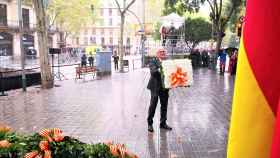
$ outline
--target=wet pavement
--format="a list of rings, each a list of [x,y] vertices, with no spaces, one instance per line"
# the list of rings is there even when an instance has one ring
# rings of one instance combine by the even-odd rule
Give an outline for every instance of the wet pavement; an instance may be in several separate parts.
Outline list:
[[[221,76],[210,70],[206,69],[199,69],[194,71],[194,85],[189,88],[178,88],[170,91],[170,95],[168,111],[168,123],[174,128],[170,133],[159,129],[159,107],[157,110],[154,121],[154,126],[155,130],[154,134],[148,134],[146,119],[148,108],[150,94],[146,87],[149,77],[149,73],[147,69],[140,69],[123,74],[119,73],[115,73],[110,77],[106,77],[99,80],[92,80],[89,76],[85,81],[81,80],[76,82],[72,79],[56,82],[61,86],[48,90],[42,90],[36,87],[29,88],[27,93],[23,93],[19,90],[8,92],[9,97],[0,97],[0,122],[6,123],[19,132],[35,132],[42,128],[53,127],[61,128],[66,134],[76,137],[86,142],[96,142],[113,141],[127,144],[128,148],[142,158],[226,158],[226,149],[227,137],[231,107],[234,78],[227,75]]]

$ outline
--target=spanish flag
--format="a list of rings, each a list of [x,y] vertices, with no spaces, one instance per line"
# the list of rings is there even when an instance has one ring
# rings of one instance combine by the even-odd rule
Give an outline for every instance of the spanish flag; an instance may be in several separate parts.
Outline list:
[[[241,42],[240,46],[237,73],[235,84],[230,130],[228,140],[227,158],[280,158],[280,111],[278,107],[280,107],[279,99],[280,93],[280,0],[247,0],[245,22],[242,34]]]

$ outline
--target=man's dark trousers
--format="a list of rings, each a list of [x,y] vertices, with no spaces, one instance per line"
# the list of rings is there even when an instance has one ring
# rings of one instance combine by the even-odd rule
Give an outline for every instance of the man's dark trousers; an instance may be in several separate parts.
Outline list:
[[[118,62],[114,62],[115,68],[115,70],[118,70]]]
[[[152,125],[153,123],[153,119],[155,114],[156,106],[157,108],[158,99],[160,100],[161,108],[161,112],[160,110],[161,115],[160,122],[161,125],[165,125],[166,124],[167,116],[168,99],[169,95],[169,91],[168,89],[160,88],[159,91],[155,91],[151,90],[151,96],[150,105],[148,113],[148,117],[147,122],[148,120],[148,125]]]

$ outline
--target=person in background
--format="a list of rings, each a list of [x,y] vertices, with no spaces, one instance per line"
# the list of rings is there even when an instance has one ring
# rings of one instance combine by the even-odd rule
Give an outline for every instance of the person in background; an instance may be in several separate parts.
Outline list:
[[[84,52],[81,58],[81,65],[82,67],[86,67],[87,65],[87,57],[85,53]]]
[[[232,64],[231,71],[231,75],[235,75],[236,73],[237,66],[237,62],[238,50],[235,50],[233,53],[233,54],[230,59]]]
[[[168,32],[166,27],[165,26],[161,26],[160,29],[161,38],[162,42],[162,46],[165,46],[166,42],[167,34]]]
[[[92,52],[89,53],[90,57],[89,55],[88,59],[90,67],[93,67],[94,65],[94,58]]]
[[[116,70],[117,72],[118,68],[119,56],[118,56],[116,51],[114,51],[114,55],[112,56],[113,58],[115,71]]]
[[[190,57],[193,69],[194,68],[196,68],[196,57],[195,50],[192,50],[190,54]]]
[[[202,53],[202,66],[204,67],[208,67],[209,60],[209,56],[207,51],[205,49]]]
[[[220,51],[219,55],[220,63],[220,74],[224,74],[225,70],[225,67],[227,55],[225,48],[224,50]]]
[[[169,93],[169,89],[164,88],[163,81],[160,71],[161,64],[161,60],[165,59],[166,58],[164,49],[160,49],[157,53],[157,57],[152,59],[149,65],[150,71],[150,78],[147,87],[150,90],[151,94],[150,104],[148,112],[148,116],[147,120],[148,124],[148,131],[150,132],[154,132],[153,124],[153,120],[155,113],[156,108],[158,103],[158,98],[160,101],[161,106],[160,113],[160,128],[163,129],[168,130],[172,130],[172,128],[171,127],[167,125],[166,120],[167,122],[167,112]]]

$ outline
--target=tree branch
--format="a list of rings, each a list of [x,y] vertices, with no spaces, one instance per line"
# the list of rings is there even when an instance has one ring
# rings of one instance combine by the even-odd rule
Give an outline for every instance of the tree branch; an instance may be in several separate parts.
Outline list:
[[[213,1],[216,15],[218,15],[218,7],[217,0],[215,0]]]
[[[118,7],[119,12],[122,13],[120,5],[118,1],[119,0],[115,0],[116,3]]]
[[[219,16],[221,16],[223,3],[223,0],[220,0],[220,5],[219,12]]]
[[[56,19],[58,15],[58,13],[56,13],[51,21],[50,26],[54,25]]]
[[[64,40],[66,46],[66,43],[67,37],[71,34],[67,31],[65,31],[65,33]]]
[[[227,24],[231,17],[235,9],[235,6],[233,5],[229,13],[229,14],[226,18],[224,22],[224,24],[222,24],[222,28],[223,27]]]
[[[219,9],[220,9],[218,5],[217,0],[213,0],[215,1],[213,2],[215,7],[215,13],[217,21],[219,19],[220,19],[221,14],[219,14]],[[221,7],[221,6],[220,5],[220,7]]]
[[[132,0],[127,6],[124,10],[125,13],[132,5],[133,5],[136,0]]]
[[[188,48],[192,51],[192,47],[190,45],[189,41],[186,41],[186,44]]]
[[[215,11],[214,7],[210,1],[211,0],[207,0],[208,3],[210,7],[213,14],[213,17],[215,17]]]
[[[192,44],[192,50],[197,46],[198,42],[196,41],[195,40]]]

